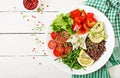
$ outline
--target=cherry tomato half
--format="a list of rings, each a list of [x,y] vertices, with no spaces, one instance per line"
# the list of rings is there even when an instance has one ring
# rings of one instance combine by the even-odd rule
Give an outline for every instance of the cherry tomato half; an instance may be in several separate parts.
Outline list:
[[[55,40],[51,40],[48,42],[48,46],[50,49],[54,49],[56,47],[56,43]]]
[[[52,39],[56,39],[56,37],[60,34],[58,33],[53,31],[52,33],[51,31],[51,37]]]
[[[70,42],[66,42],[65,44],[64,42],[64,54],[67,54],[71,49],[72,51],[72,47]]]
[[[57,57],[59,57],[63,55],[64,51],[64,47],[60,44],[54,49],[53,54]]]

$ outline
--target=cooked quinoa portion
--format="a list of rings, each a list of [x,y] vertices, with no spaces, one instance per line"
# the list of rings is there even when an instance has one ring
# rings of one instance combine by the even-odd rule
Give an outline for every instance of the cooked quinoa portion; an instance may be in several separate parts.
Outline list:
[[[98,43],[93,43],[87,36],[86,40],[86,44],[87,50],[85,50],[88,55],[94,60],[97,61],[106,50],[105,45],[106,41],[103,40],[102,42]]]

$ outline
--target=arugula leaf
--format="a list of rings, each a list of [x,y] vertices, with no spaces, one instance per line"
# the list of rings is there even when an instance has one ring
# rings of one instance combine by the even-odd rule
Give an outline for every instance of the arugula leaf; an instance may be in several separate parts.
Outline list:
[[[74,69],[78,70],[82,68],[85,68],[79,64],[77,60],[77,59],[79,56],[80,51],[81,49],[79,47],[78,49],[72,50],[66,55],[62,57],[62,62],[67,65],[72,69],[70,70]]]

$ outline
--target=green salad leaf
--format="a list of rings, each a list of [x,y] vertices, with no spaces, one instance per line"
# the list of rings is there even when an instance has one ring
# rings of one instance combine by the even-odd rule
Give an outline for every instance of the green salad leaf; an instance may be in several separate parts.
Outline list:
[[[69,13],[65,15],[63,14],[58,15],[51,25],[51,26],[53,30],[54,32],[55,30],[55,32],[64,30],[68,32],[69,34],[73,34],[75,32],[72,31],[72,27],[73,21],[70,17],[70,14]]]
[[[82,68],[84,69],[84,66],[82,66],[78,63],[77,59],[79,56],[80,51],[81,49],[79,47],[78,49],[72,50],[66,55],[62,56],[62,60],[64,64],[68,65],[71,69],[71,70],[74,69],[78,70]]]

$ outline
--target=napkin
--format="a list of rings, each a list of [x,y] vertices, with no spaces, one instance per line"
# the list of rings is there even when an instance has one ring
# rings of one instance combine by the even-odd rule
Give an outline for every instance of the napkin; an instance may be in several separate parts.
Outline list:
[[[115,35],[115,46],[113,52],[113,53],[110,58],[108,62],[100,69],[92,73],[84,75],[77,75],[73,74],[72,77],[73,78],[110,78],[110,76],[109,71],[108,71],[110,67],[120,64],[120,0],[85,0],[84,4],[85,3],[87,5],[95,8],[102,12],[110,21],[113,27]]]

